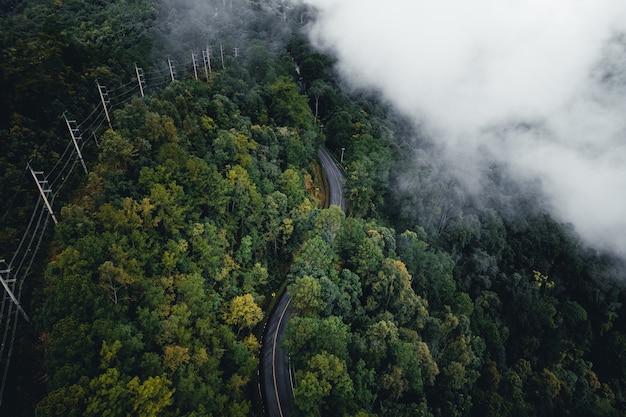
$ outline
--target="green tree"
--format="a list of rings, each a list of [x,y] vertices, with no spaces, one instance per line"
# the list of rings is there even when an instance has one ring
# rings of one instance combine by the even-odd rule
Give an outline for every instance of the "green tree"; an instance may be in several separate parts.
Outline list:
[[[455,263],[449,254],[435,248],[419,237],[418,233],[407,230],[398,237],[398,253],[406,265],[408,272],[414,277],[413,286],[419,294],[423,294],[433,308],[440,309],[447,305],[452,305],[456,288],[456,284],[453,275]]]
[[[320,79],[316,79],[311,84],[307,91],[307,94],[314,99],[313,110],[314,108],[314,121],[316,124],[321,113],[324,117],[327,113],[328,109],[332,104],[335,93],[331,85]],[[328,101],[328,103],[324,102]]]
[[[343,360],[348,360],[349,355],[348,346],[352,339],[352,335],[348,325],[343,322],[340,317],[332,316],[324,318],[312,317],[303,317],[297,316],[291,318],[288,322],[285,341],[295,364],[304,365],[309,358],[318,353],[325,351],[334,355]]]
[[[138,149],[129,141],[124,138],[120,133],[109,130],[102,136],[100,150],[98,157],[100,162],[99,169],[101,174],[113,174],[119,172],[125,172],[133,161],[138,157],[139,153]]]
[[[326,303],[322,298],[320,281],[318,279],[308,275],[296,278],[294,282],[289,287],[289,293],[292,298],[292,306],[304,317],[312,316],[316,315],[322,311],[326,305]]]
[[[304,96],[299,95],[297,87],[295,83],[287,77],[281,76],[270,86],[270,91],[272,95],[272,102],[269,107],[270,115],[278,125],[285,126],[292,126],[301,129],[308,129],[312,124],[313,120],[313,116]]]
[[[287,198],[288,207],[290,208],[297,207],[305,197],[305,192],[304,183],[301,175],[293,169],[289,168],[281,174],[278,184],[280,190]]]
[[[334,254],[332,249],[328,242],[319,236],[314,236],[303,243],[297,255],[291,268],[291,274],[298,276],[310,275],[315,278],[319,278],[323,276],[328,276],[332,277],[337,272],[333,268]]]
[[[371,176],[371,172],[373,168],[373,163],[368,158],[364,158],[350,163],[347,169],[348,173],[345,186],[348,194],[349,208],[350,213],[357,217],[366,217],[375,207],[374,197],[375,199],[374,181]]]
[[[100,276],[100,285],[107,293],[112,302],[117,305],[120,302],[128,298],[128,295],[124,294],[124,292],[128,287],[134,283],[135,279],[126,272],[123,268],[116,266],[110,261],[106,261],[98,269]]]
[[[251,294],[245,294],[234,298],[233,298],[229,304],[228,310],[225,314],[225,319],[227,323],[238,326],[240,332],[242,328],[250,329],[260,322],[263,316],[263,313],[261,309],[254,300]]]
[[[87,377],[83,377],[84,384],[77,384],[61,388],[48,393],[36,406],[34,414],[38,417],[53,417],[61,415],[69,417],[82,417],[85,409],[85,402],[87,391],[85,386]]]
[[[131,394],[131,415],[141,417],[156,417],[163,414],[164,410],[174,402],[172,398],[174,391],[170,389],[171,383],[165,376],[150,377],[140,383],[139,377],[134,377],[129,381],[128,386]]]
[[[86,401],[86,405],[85,416],[120,417],[129,414],[131,410],[131,393],[128,388],[126,379],[116,368],[109,368],[101,375],[91,380],[89,384],[90,394]]]
[[[305,415],[316,416],[323,412],[341,411],[346,409],[348,402],[354,396],[354,388],[353,383],[347,371],[345,362],[333,355],[324,351],[310,358],[306,371],[297,371],[296,377],[299,382],[294,389],[294,401],[297,408]]]

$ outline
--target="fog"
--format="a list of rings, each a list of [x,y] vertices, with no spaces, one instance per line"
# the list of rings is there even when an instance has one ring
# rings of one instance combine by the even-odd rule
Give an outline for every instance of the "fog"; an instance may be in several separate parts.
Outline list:
[[[172,0],[165,0],[159,3],[155,11],[157,22],[155,29],[155,37],[163,50],[176,57],[187,59],[191,51],[199,52],[209,46],[214,59],[218,58],[221,45],[226,55],[233,55],[234,48],[239,48],[238,53],[244,53],[246,48],[250,46],[253,40],[263,40],[270,48],[279,49],[283,47],[284,41],[291,33],[284,17],[288,10],[283,8],[283,3],[276,0],[264,1],[234,0],[194,0],[190,1]]]
[[[534,0],[477,0],[470,2],[459,0],[425,1],[389,0],[384,2],[371,0],[304,0],[318,10],[317,19],[310,26],[309,33],[314,44],[338,58],[337,69],[345,83],[352,88],[375,89],[399,111],[413,119],[434,143],[444,149],[445,158],[465,182],[466,188],[480,194],[484,164],[494,161],[508,170],[507,175],[521,182],[532,181],[539,184],[546,205],[558,221],[572,223],[583,239],[595,247],[626,256],[626,41],[622,33],[626,26],[626,2],[610,0],[553,0],[549,2]]]

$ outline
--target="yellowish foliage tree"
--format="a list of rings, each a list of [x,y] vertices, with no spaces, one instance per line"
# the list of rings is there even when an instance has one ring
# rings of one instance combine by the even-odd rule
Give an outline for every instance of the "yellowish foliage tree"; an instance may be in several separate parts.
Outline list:
[[[225,321],[229,324],[238,326],[240,332],[242,328],[251,328],[261,321],[263,315],[263,311],[255,302],[251,294],[245,294],[236,297],[229,303],[227,311],[224,315]]]

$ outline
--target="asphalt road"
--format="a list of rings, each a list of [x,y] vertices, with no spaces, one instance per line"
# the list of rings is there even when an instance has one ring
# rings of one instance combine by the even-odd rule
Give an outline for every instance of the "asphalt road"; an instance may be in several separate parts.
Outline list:
[[[266,417],[290,417],[294,415],[293,392],[293,381],[289,366],[289,359],[288,352],[282,346],[287,323],[292,314],[289,306],[292,299],[285,290],[269,316],[263,335],[261,351],[260,376],[261,392],[263,399],[265,413]],[[323,148],[318,151],[318,156],[321,162],[329,183],[330,204],[340,206],[345,212],[345,203],[343,196],[345,177],[341,168],[337,165],[327,149]]]
[[[329,185],[330,205],[336,205],[341,207],[345,213],[346,208],[346,203],[343,197],[345,181],[345,176],[343,171],[334,160],[329,152],[326,148],[321,148],[318,152],[318,156],[320,160],[327,177]]]
[[[289,367],[289,359],[287,350],[281,346],[288,320],[292,311],[288,308],[292,298],[284,291],[270,316],[266,325],[262,342],[260,373],[262,395],[264,401],[265,415],[269,417],[287,417],[293,415],[293,393],[292,380]]]

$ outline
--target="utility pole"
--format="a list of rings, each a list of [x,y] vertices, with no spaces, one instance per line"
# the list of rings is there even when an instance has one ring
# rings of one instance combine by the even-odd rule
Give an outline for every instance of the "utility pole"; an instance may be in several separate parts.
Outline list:
[[[195,80],[198,80],[197,63],[197,58],[196,54],[192,52],[191,54],[193,67],[194,75]]]
[[[141,96],[143,99],[144,95],[144,88],[146,87],[145,78],[142,68],[139,68],[135,62],[135,64],[136,74]]]
[[[44,172],[40,171],[35,172],[30,165],[28,162],[27,167],[31,173],[39,190],[45,204],[55,224],[59,224],[57,220],[52,209],[52,207],[46,195],[52,191],[47,185],[48,181],[44,178],[45,179],[39,179],[40,174],[42,177]],[[43,188],[44,185],[46,185],[46,189]]]
[[[84,160],[79,146],[77,141],[82,141],[82,137],[80,134],[75,120],[69,120],[64,112],[63,116],[65,120],[67,125],[76,150],[86,175],[88,175],[88,171]]]
[[[206,49],[202,51],[203,55],[203,60],[205,69],[205,73],[207,80],[207,82],[209,82],[212,71],[210,57],[210,50],[208,45]]]
[[[220,51],[221,57],[222,69],[225,69],[224,58],[224,52],[222,44],[220,44]]]
[[[176,71],[175,70],[173,61],[168,57],[168,62],[171,79],[172,82],[175,81],[175,75]]]
[[[10,276],[10,269],[3,258],[0,262],[8,266],[4,269],[0,270],[0,282],[11,299],[18,309],[22,314],[27,322],[29,322],[29,318],[21,306],[18,299],[16,298],[8,284],[15,282],[15,278],[11,279]]]
[[[341,155],[340,162],[343,163],[344,157],[344,155],[345,147],[342,147],[341,150]]]
[[[102,103],[107,121],[111,130],[113,130],[109,113],[109,109],[108,108],[110,104],[110,100],[105,86],[101,86],[97,80],[96,82]]]

